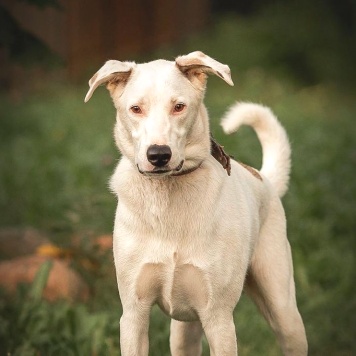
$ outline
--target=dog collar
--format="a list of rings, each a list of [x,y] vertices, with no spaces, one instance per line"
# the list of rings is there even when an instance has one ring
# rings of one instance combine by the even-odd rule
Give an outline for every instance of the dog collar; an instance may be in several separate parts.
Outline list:
[[[181,176],[186,175],[193,172],[199,168],[201,167],[202,163],[201,161],[197,166],[192,167],[186,170],[183,170],[176,173],[171,174],[170,176]]]
[[[211,133],[210,135],[211,151],[211,155],[218,161],[227,172],[227,173],[230,177],[231,171],[231,167],[230,158],[234,158],[233,157],[227,154],[224,150],[224,146],[220,145],[213,137]]]
[[[211,150],[211,154],[222,166],[227,172],[227,173],[230,177],[231,171],[231,167],[230,158],[232,158],[232,156],[228,155],[224,150],[224,146],[220,145],[213,137],[214,136],[210,135]],[[186,170],[183,170],[179,172],[171,174],[171,176],[179,176],[186,175],[193,172],[199,168],[200,168],[203,162],[203,161],[198,164],[198,165]]]

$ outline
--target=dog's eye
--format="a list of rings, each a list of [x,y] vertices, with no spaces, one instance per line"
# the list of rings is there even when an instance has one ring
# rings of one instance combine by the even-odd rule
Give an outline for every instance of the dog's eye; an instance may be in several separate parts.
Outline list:
[[[183,111],[185,107],[185,104],[181,103],[179,103],[175,105],[174,108],[174,113],[179,113]]]
[[[134,106],[133,106],[129,109],[135,114],[142,114],[142,111],[140,107],[136,105]]]

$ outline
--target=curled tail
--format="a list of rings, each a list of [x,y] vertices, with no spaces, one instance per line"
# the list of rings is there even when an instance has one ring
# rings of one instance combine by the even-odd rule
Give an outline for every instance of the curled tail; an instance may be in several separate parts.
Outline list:
[[[291,151],[289,141],[286,132],[280,123],[270,109],[261,105],[249,103],[237,103],[231,107],[222,120],[221,124],[226,134],[236,132],[241,125],[249,125],[254,129],[261,143],[263,155],[263,160],[261,173],[268,178],[280,197],[284,195],[287,190],[288,186],[291,163],[290,161]]]

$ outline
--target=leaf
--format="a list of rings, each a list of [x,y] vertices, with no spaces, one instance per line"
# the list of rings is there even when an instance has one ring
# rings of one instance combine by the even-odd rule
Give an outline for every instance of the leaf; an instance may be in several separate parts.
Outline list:
[[[53,264],[53,262],[49,260],[45,262],[44,262],[39,269],[32,284],[29,294],[30,298],[34,300],[34,301],[38,301],[41,300],[43,291],[45,287],[48,280],[49,274]]]

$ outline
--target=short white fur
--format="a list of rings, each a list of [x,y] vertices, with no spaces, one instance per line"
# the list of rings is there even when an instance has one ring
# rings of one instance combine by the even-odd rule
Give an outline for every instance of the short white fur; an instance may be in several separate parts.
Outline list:
[[[286,236],[286,219],[280,199],[287,189],[290,167],[290,148],[285,131],[269,109],[256,104],[240,103],[234,105],[221,122],[226,133],[235,132],[243,123],[254,128],[262,144],[263,164],[260,173],[233,160],[230,177],[211,153],[208,114],[203,102],[207,74],[214,74],[233,86],[229,68],[199,51],[177,58],[175,62],[160,60],[142,64],[114,61],[107,62],[91,79],[86,101],[90,98],[97,86],[106,83],[117,111],[115,130],[115,142],[123,155],[111,179],[111,188],[118,198],[114,232],[114,255],[118,286],[123,309],[120,325],[121,352],[122,356],[149,355],[148,331],[150,310],[156,302],[166,314],[172,317],[170,343],[172,355],[200,355],[202,351],[201,340],[204,331],[208,341],[211,356],[237,355],[237,342],[233,316],[233,311],[244,289],[253,299],[272,328],[285,355],[307,355],[307,343],[303,324],[296,302],[290,246]],[[147,159],[147,149],[152,145],[167,145],[173,153],[162,174],[155,173],[156,167]],[[184,104],[184,111],[175,113],[174,108],[177,103]]]

